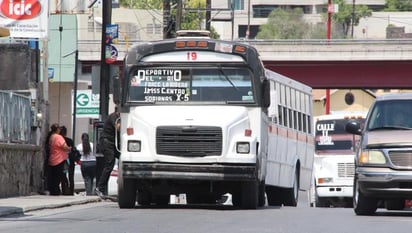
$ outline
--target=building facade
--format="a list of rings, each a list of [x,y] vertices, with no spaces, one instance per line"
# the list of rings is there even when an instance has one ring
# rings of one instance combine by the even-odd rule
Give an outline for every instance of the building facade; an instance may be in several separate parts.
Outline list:
[[[271,11],[277,8],[302,8],[304,12],[304,18],[307,22],[316,23],[322,21],[322,16],[328,11],[328,0],[232,0],[211,0],[211,6],[212,10],[211,24],[215,29],[222,39],[240,39],[245,38],[254,39],[259,31],[259,26],[267,22],[267,18]],[[355,26],[353,35],[354,39],[382,39],[386,38],[386,28],[390,25],[394,25],[398,27],[403,28],[405,33],[412,33],[412,28],[409,22],[412,20],[412,12],[380,12],[384,9],[386,0],[346,0],[347,4],[365,5],[374,12],[371,17],[361,19],[358,26]]]

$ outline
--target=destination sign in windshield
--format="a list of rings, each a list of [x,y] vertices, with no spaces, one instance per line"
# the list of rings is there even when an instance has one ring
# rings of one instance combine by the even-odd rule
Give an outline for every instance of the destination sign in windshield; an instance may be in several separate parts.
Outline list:
[[[189,97],[189,92],[190,82],[188,79],[182,80],[182,70],[164,69],[147,69],[145,70],[138,70],[135,75],[131,78],[131,87],[138,87],[131,90],[132,94],[134,93],[138,95],[136,100],[152,102],[155,101],[188,101]]]
[[[167,102],[174,101],[178,102],[185,101],[194,101],[215,102],[224,103],[228,102],[237,103],[246,102],[250,103],[254,101],[254,94],[249,70],[245,68],[225,68],[219,67],[185,68],[146,67],[135,71],[130,77],[130,90],[129,92],[131,101],[157,102]]]

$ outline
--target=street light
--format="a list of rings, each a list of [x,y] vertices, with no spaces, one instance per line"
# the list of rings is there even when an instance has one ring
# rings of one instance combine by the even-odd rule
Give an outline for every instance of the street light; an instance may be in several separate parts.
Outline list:
[[[78,85],[78,70],[77,66],[78,58],[78,51],[76,48],[76,50],[70,53],[63,56],[64,57],[66,57],[70,55],[75,54],[75,66],[74,75],[73,94],[73,110],[72,119],[73,123],[72,128],[72,139],[75,143],[76,123],[76,119],[77,103],[76,101]]]

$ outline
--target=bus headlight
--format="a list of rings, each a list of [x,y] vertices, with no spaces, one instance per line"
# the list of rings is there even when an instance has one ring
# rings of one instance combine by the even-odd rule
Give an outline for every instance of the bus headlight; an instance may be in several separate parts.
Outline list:
[[[248,154],[250,151],[250,146],[249,142],[237,142],[236,147],[236,152],[242,154]]]
[[[127,146],[127,150],[130,152],[140,152],[141,150],[141,141],[137,140],[129,140]]]
[[[385,156],[384,155],[381,151],[375,150],[363,150],[360,154],[359,159],[359,163],[363,165],[366,164],[385,164],[386,162]]]
[[[329,177],[324,177],[316,179],[318,180],[318,184],[331,183],[333,182],[333,178]]]

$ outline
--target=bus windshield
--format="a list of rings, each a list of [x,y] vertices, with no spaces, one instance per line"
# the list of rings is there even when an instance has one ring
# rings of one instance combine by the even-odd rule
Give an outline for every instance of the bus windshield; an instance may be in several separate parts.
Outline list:
[[[228,103],[232,102],[237,103],[254,103],[256,98],[252,82],[252,74],[249,69],[236,67],[211,67],[140,67],[132,71],[129,76],[129,96],[128,98],[130,102],[192,102],[221,102]]]
[[[329,119],[327,120],[320,120],[316,122],[315,127],[315,133],[316,137],[315,142],[315,151],[317,154],[328,153],[332,152],[337,154],[348,153],[354,154],[355,143],[358,143],[359,137],[351,134],[345,131],[345,125],[350,121],[354,121],[355,119]],[[365,119],[356,119],[358,121],[362,124],[364,123]]]

